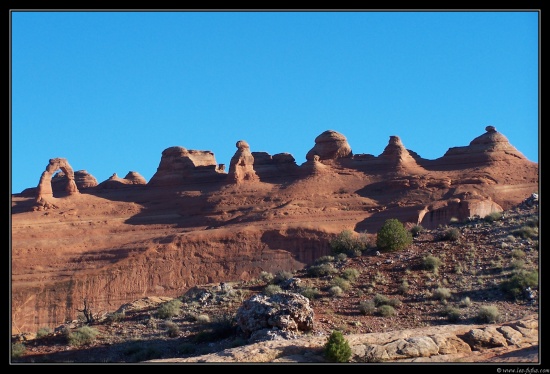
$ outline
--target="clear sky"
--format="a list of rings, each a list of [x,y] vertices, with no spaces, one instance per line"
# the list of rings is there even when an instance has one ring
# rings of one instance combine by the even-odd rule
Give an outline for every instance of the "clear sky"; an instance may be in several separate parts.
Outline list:
[[[531,161],[539,162],[539,31],[540,13],[536,11],[414,11],[288,12],[96,11],[11,11],[11,192],[16,193],[36,185],[51,158],[65,157],[75,171],[86,170],[101,183],[115,173],[121,177],[134,170],[149,181],[158,168],[163,150],[173,146],[213,152],[218,163],[229,164],[238,140],[246,140],[254,152],[291,153],[301,166],[316,137],[327,129],[345,134],[354,153],[381,154],[392,135],[399,136],[405,147],[428,159],[441,158],[450,147],[466,146],[491,124]]]

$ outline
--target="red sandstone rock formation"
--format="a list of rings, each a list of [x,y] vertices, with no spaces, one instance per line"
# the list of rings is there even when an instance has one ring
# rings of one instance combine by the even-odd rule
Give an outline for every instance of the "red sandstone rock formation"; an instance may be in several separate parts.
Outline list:
[[[330,130],[317,137],[315,146],[308,154],[308,161],[298,167],[290,154],[269,155],[251,152],[247,142],[239,141],[227,175],[217,164],[212,152],[188,150],[180,146],[164,149],[157,172],[146,186],[138,174],[131,172],[124,179],[114,176],[98,186],[87,185],[84,193],[79,194],[73,171],[66,159],[52,159],[42,175],[34,198],[26,194],[12,195],[12,248],[13,316],[18,328],[33,329],[62,322],[67,316],[73,317],[84,298],[94,301],[98,308],[109,309],[143,296],[176,295],[196,284],[257,277],[262,270],[274,272],[299,268],[330,252],[327,239],[344,229],[376,233],[387,218],[396,218],[405,223],[424,225],[428,228],[447,223],[453,218],[463,220],[469,217],[511,208],[539,189],[538,164],[525,159],[494,127],[487,127],[487,132],[473,140],[469,146],[452,148],[440,159],[428,160],[405,148],[398,137],[393,136],[381,156],[362,154],[353,156],[344,136]],[[52,191],[52,175],[58,170],[62,171],[66,195],[55,198]],[[36,208],[36,201],[45,204],[48,199],[57,207],[56,214]],[[123,190],[104,188],[109,183],[127,187]]]
[[[67,183],[64,190],[69,194],[75,194],[79,193],[77,186],[75,182],[74,171],[65,158],[55,158],[54,159],[50,159],[45,171],[41,175],[39,184],[37,190],[36,201],[40,203],[48,200],[53,197],[52,183],[52,177],[56,171],[61,170],[67,178]]]
[[[236,143],[237,150],[230,162],[230,166],[228,175],[230,180],[235,183],[240,184],[238,183],[259,181],[259,178],[254,170],[254,157],[251,152],[248,144],[245,140],[241,140]]]
[[[306,160],[311,161],[313,160],[315,155],[319,156],[319,161],[328,160],[334,160],[339,158],[352,157],[352,151],[344,135],[332,130],[327,130],[315,138],[315,145],[306,155]]]

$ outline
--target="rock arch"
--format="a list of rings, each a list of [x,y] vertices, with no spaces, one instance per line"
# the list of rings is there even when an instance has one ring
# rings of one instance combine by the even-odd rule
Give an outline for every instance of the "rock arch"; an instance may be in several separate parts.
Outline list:
[[[53,192],[51,182],[53,175],[60,169],[66,176],[68,180],[65,190],[69,195],[78,194],[79,192],[75,182],[74,171],[66,159],[62,158],[53,158],[55,159],[50,159],[45,171],[41,175],[39,184],[37,190],[36,201],[40,202],[53,197]]]

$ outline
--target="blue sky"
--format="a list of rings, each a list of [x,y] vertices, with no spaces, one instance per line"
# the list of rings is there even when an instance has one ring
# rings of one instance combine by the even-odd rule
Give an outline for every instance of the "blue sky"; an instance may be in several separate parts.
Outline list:
[[[531,161],[539,162],[539,11],[455,12],[390,11],[314,12],[154,12],[11,11],[11,186],[13,194],[36,185],[51,158],[65,157],[74,170],[86,170],[101,183],[115,173],[122,177],[135,170],[149,182],[159,165],[162,151],[172,146],[213,152],[217,162],[228,165],[240,139],[248,142],[253,152],[291,153],[299,166],[305,161],[305,155],[314,145],[314,138],[326,130],[336,130],[346,136],[353,152],[380,155],[393,135],[399,136],[405,147],[428,159],[441,158],[450,147],[466,146],[491,124]]]

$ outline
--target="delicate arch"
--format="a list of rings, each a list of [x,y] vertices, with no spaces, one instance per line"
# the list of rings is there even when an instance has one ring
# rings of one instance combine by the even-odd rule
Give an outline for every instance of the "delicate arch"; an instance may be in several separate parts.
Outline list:
[[[36,199],[38,202],[50,197],[53,197],[53,192],[51,182],[53,176],[59,169],[64,173],[68,180],[65,190],[70,195],[79,193],[78,189],[75,182],[74,171],[66,159],[62,158],[53,158],[55,159],[50,159],[45,171],[42,173],[38,187]]]

